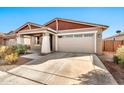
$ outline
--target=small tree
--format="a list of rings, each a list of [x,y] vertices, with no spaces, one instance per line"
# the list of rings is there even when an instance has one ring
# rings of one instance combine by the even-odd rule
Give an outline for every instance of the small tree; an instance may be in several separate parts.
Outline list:
[[[116,33],[119,34],[121,33],[121,30],[117,30]]]

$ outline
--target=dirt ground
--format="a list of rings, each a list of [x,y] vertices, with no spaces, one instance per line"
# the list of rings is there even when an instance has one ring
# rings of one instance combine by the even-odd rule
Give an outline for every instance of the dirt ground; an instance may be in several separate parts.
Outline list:
[[[14,68],[24,64],[32,60],[27,58],[22,57],[21,56],[15,64],[7,65],[9,64],[3,64],[5,63],[0,64],[0,71],[7,71]]]
[[[119,84],[123,85],[124,83],[124,68],[121,67],[115,63],[110,62],[112,63],[108,62],[103,62],[106,67],[110,72]]]
[[[105,60],[108,59],[108,57],[106,58],[107,55],[108,55],[108,53],[105,54],[103,55],[102,55],[102,57],[100,56],[99,57],[102,60],[103,63],[109,71],[112,74],[115,79],[118,82],[118,84],[120,84],[123,85],[124,84],[124,68],[122,68],[121,66],[109,60],[109,61]],[[110,53],[109,54],[110,54]],[[107,55],[106,54],[107,54]]]

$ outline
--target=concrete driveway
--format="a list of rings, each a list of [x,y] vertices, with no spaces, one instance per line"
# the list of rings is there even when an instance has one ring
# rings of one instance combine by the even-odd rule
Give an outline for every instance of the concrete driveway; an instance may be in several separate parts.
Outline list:
[[[42,58],[36,59],[34,60],[29,63],[16,68],[11,70],[7,72],[1,72],[0,75],[0,84],[41,84],[48,85],[46,84],[53,85],[81,85],[88,84],[92,85],[97,84],[117,84],[117,83],[110,73],[106,69],[102,63],[98,58],[96,55],[89,54],[73,53],[66,53],[57,52],[42,56],[40,57]]]

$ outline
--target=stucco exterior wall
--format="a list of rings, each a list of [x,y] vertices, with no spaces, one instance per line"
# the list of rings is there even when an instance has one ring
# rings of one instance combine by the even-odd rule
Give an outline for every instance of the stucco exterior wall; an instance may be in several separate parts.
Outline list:
[[[24,45],[31,45],[31,37],[29,36],[24,36]]]
[[[20,35],[17,35],[16,40],[17,44],[24,44],[24,37]]]
[[[96,36],[97,40],[97,44],[95,45],[97,45],[96,50],[97,48],[96,52],[97,50],[97,54],[102,54],[102,31],[98,31]]]
[[[18,44],[17,43],[16,39],[8,39],[7,41],[6,39],[6,44],[4,45],[11,46]]]

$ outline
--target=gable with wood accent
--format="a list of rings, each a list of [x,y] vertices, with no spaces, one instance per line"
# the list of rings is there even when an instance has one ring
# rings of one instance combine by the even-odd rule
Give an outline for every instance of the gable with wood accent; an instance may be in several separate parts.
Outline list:
[[[61,30],[67,30],[76,29],[89,28],[98,27],[104,30],[108,27],[108,26],[97,24],[92,23],[82,22],[72,20],[66,19],[57,18],[55,19],[54,19],[45,24],[44,26],[46,26],[58,31]]]
[[[17,29],[16,30],[15,32],[18,33],[19,31],[26,30],[37,29],[43,27],[41,25],[29,22],[27,22],[27,23],[23,25]]]

